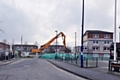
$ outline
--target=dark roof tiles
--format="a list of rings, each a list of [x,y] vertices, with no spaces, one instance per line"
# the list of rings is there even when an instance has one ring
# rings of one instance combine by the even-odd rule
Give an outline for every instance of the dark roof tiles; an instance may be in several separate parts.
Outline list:
[[[88,33],[89,34],[113,34],[113,32],[104,31],[100,30],[87,30],[84,34],[84,35]]]

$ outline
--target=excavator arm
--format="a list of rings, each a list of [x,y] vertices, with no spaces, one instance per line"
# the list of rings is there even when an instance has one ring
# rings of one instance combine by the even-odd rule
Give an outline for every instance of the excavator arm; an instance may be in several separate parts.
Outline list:
[[[32,49],[32,53],[35,53],[40,52],[46,48],[50,46],[51,43],[61,35],[63,39],[63,43],[65,50],[66,48],[66,40],[65,42],[66,38],[66,37],[63,32],[61,32],[58,34],[45,44],[40,47],[42,48],[38,49]]]

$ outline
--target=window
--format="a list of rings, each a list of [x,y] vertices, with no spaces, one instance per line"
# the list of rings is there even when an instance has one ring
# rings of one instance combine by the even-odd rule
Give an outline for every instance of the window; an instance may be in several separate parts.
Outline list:
[[[98,41],[93,41],[93,44],[98,44]]]
[[[20,48],[18,45],[17,48]]]
[[[94,52],[95,51],[98,51],[99,49],[99,47],[93,47]]]
[[[97,34],[93,34],[93,38],[99,38],[99,35]]]
[[[104,51],[108,51],[109,49],[109,47],[104,47],[103,49]]]
[[[87,47],[84,47],[84,50],[87,50]]]
[[[109,41],[104,41],[104,44],[109,44]]]
[[[104,38],[110,38],[110,35],[106,35],[105,33]]]

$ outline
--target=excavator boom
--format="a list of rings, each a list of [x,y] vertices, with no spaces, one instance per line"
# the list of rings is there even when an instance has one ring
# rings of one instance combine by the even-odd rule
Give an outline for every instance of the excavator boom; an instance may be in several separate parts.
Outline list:
[[[58,34],[45,44],[40,47],[42,48],[38,49],[32,49],[32,53],[38,53],[45,49],[45,48],[49,47],[51,43],[61,35],[63,39],[63,44],[65,49],[66,47],[66,41],[65,43],[66,37],[63,32],[61,32]]]

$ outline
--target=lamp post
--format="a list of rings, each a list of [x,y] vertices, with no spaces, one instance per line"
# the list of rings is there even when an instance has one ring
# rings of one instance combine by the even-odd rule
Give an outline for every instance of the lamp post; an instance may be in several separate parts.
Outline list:
[[[116,13],[117,9],[116,11],[117,7],[117,0],[115,0],[115,7],[114,20],[114,61],[116,61]]]
[[[81,58],[80,63],[81,65],[79,66],[83,67],[83,39],[84,27],[84,0],[83,1],[83,2],[82,6],[83,4],[82,9],[82,29],[81,33],[82,31],[81,36],[81,57],[80,60]]]
[[[75,59],[76,57],[76,31],[75,33]]]
[[[21,37],[21,44],[22,46],[23,38],[23,34]]]
[[[77,63],[76,52],[76,31],[75,33],[75,53],[76,65]]]
[[[56,55],[57,53],[57,38],[56,39]],[[55,33],[56,31],[56,36],[57,36],[57,32],[58,32],[56,29]]]

